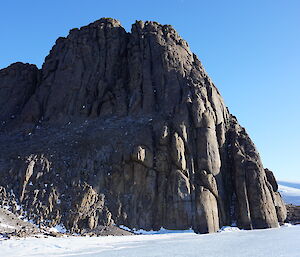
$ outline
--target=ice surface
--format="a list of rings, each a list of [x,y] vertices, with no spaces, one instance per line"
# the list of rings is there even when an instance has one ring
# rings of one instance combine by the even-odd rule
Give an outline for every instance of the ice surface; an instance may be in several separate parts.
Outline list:
[[[285,202],[286,203],[296,205],[300,205],[300,188],[299,190],[300,185],[299,184],[283,182],[279,182],[282,183],[277,186],[279,186],[278,190],[281,194]]]
[[[300,182],[292,181],[278,181],[278,184],[285,186],[291,187],[294,188],[300,189]]]
[[[14,256],[66,256],[89,257],[93,256],[114,257],[134,257],[138,256],[145,257],[150,256],[162,257],[170,256],[197,257],[201,256],[208,257],[300,257],[300,226],[292,226],[272,229],[247,231],[243,230],[202,235],[198,235],[193,233],[178,233],[147,235],[120,236],[92,237],[36,238],[0,240],[0,248],[1,256],[11,257]]]

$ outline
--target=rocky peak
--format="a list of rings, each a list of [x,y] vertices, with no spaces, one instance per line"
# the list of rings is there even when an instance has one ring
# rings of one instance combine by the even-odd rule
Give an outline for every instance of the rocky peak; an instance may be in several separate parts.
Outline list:
[[[89,24],[89,25],[83,27],[81,28],[88,27],[98,27],[102,28],[106,26],[107,27],[111,28],[112,27],[122,27],[120,21],[116,19],[112,18],[102,18],[98,20]]]
[[[171,26],[152,22],[137,21],[132,27],[131,33],[127,33],[117,20],[104,18],[79,29],[73,29],[66,38],[59,38],[47,57],[41,70],[29,64],[16,64],[0,71],[0,99],[3,110],[2,115],[11,125],[7,132],[0,134],[0,143],[7,147],[0,150],[0,184],[5,190],[14,192],[25,208],[29,217],[38,223],[63,224],[71,231],[81,232],[113,223],[134,228],[157,229],[162,227],[172,229],[186,229],[192,227],[197,233],[216,232],[221,226],[235,224],[244,229],[275,227],[286,219],[286,210],[276,186],[276,182],[272,173],[264,169],[258,153],[246,130],[239,125],[237,119],[229,113],[222,98],[197,58],[190,50],[187,44]],[[15,114],[15,123],[8,118]]]
[[[72,38],[73,35],[79,32],[84,33],[85,33],[92,30],[108,30],[116,28],[120,28],[123,30],[124,30],[121,24],[118,20],[111,18],[102,18],[98,20],[89,24],[90,25],[83,26],[79,28],[75,28],[70,30],[68,37],[68,38]]]

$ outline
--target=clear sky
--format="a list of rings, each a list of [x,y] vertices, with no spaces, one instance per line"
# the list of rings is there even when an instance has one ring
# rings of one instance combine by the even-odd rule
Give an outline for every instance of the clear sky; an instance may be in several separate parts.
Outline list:
[[[171,24],[189,44],[193,52],[199,57],[211,78],[219,89],[226,103],[230,110],[247,130],[259,150],[264,166],[274,171],[277,178],[283,180],[300,181],[300,71],[300,0],[171,0],[134,1],[126,0],[101,1],[91,0],[55,0],[49,1],[19,0],[1,1],[0,14],[1,35],[0,40],[0,68],[4,68],[11,63],[18,61],[33,63],[40,67],[45,57],[49,52],[57,37],[66,36],[71,28],[80,27],[102,17],[112,17],[120,20],[126,30],[130,30],[131,24],[138,20],[154,20],[164,24]]]

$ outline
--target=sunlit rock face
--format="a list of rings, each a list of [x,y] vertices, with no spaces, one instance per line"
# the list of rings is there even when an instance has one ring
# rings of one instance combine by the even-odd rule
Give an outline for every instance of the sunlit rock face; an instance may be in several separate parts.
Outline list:
[[[258,152],[245,130],[229,112],[222,98],[197,58],[191,51],[188,45],[170,25],[162,25],[155,22],[136,22],[128,34],[117,20],[105,18],[78,29],[73,29],[66,38],[59,38],[47,57],[40,71],[35,65],[16,63],[0,71],[0,105],[1,130],[0,169],[1,201],[5,202],[10,197],[14,197],[27,212],[28,217],[38,223],[53,225],[63,223],[70,231],[80,232],[111,224],[124,225],[132,228],[157,229],[163,227],[169,229],[186,229],[191,228],[200,233],[214,232],[224,225],[234,224],[245,229],[277,227],[286,217],[285,207],[277,190],[272,172],[263,168]]]

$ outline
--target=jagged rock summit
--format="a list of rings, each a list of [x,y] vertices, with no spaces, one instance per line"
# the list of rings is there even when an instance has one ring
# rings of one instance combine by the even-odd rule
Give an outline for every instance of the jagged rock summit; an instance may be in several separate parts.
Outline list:
[[[104,18],[79,29],[73,29],[66,38],[59,38],[47,57],[41,69],[29,64],[15,63],[0,71],[0,118],[1,122],[0,179],[0,193],[2,204],[12,205],[19,202],[29,219],[39,224],[53,225],[62,224],[69,230],[80,233],[110,224],[125,225],[131,228],[158,229],[162,227],[169,229],[185,229],[192,228],[198,233],[216,232],[221,226],[234,224],[245,229],[277,227],[286,217],[286,210],[280,195],[277,191],[277,184],[272,172],[263,168],[258,152],[245,130],[229,112],[222,98],[195,55],[191,51],[188,45],[171,26],[150,22],[137,21],[128,34],[117,20]]]

